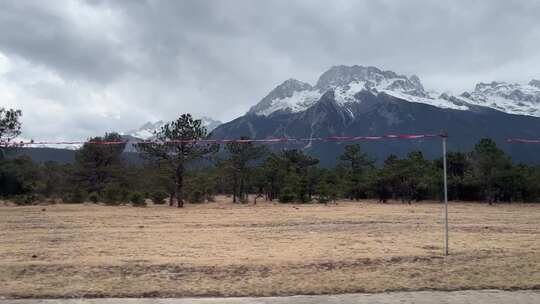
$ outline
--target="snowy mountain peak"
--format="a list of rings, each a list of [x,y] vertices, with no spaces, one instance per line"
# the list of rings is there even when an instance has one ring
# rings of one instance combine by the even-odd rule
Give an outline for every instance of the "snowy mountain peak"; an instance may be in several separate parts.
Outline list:
[[[139,129],[139,130],[144,129],[156,129],[162,126],[165,123],[161,120],[160,120],[156,122],[148,122],[142,125]]]
[[[540,80],[536,80],[534,79],[530,81],[529,84],[530,86],[534,86],[535,87],[540,88]]]
[[[307,90],[311,90],[313,88],[310,84],[294,79],[290,78],[279,85],[268,94],[265,98],[272,98],[270,99],[279,98],[284,98],[291,97],[295,92]]]
[[[205,126],[207,130],[208,134],[209,133],[220,125],[222,124],[222,122],[218,120],[215,120],[211,118],[206,116],[203,116],[199,119],[201,119],[203,126]]]
[[[257,104],[250,109],[248,113],[268,115],[278,109],[283,109],[296,104],[296,100],[303,97],[296,96],[300,92],[310,91],[314,88],[309,84],[292,78],[283,82],[274,89]],[[318,94],[315,98],[319,98]]]
[[[274,91],[275,94],[285,94],[284,98],[285,97],[290,97],[289,93],[290,94],[295,91],[299,91],[313,88],[310,84],[291,78],[290,78],[278,86]]]
[[[392,71],[384,71],[372,66],[367,67],[355,65],[353,66],[347,66],[341,65],[339,66],[334,66],[321,75],[315,87],[321,91],[325,91],[330,88],[344,86],[356,82],[362,82],[366,83],[367,87],[378,87],[383,86],[384,89],[398,89],[402,91],[411,91],[415,90],[422,91],[424,90],[419,78],[416,76],[409,78],[403,75],[399,75]]]
[[[142,125],[140,128],[131,130],[121,134],[122,135],[135,138],[147,140],[153,138],[155,131],[159,130],[166,122],[160,120],[156,122],[148,122]],[[223,122],[204,116],[200,118],[202,125],[206,127],[208,133],[217,127]]]
[[[485,99],[489,99],[491,97],[497,97],[518,102],[531,102],[535,103],[540,104],[540,87],[534,86],[535,82],[531,81],[529,85],[513,84],[508,83],[504,82],[492,82],[488,84],[481,83],[477,85],[475,91],[471,95],[475,96],[475,95]]]
[[[362,91],[368,91],[373,94],[384,93],[407,101],[425,103],[445,108],[468,109],[462,102],[455,102],[449,99],[441,99],[437,93],[433,94],[426,92],[418,76],[407,77],[391,71],[384,71],[375,67],[353,66],[340,65],[331,68],[322,74],[314,87],[308,84],[292,79],[286,81],[272,91],[256,105],[251,108],[248,114],[263,115],[269,115],[278,111],[301,112],[318,102],[322,95],[329,91],[333,91],[335,101],[341,105],[354,102],[361,102],[356,95]]]
[[[154,132],[160,128],[166,123],[161,120],[160,120],[156,122],[147,122],[137,129],[130,130],[121,135],[126,135],[141,139],[148,139],[154,136]]]
[[[470,110],[472,106],[478,106],[487,107],[512,114],[535,116],[540,117],[540,80],[532,80],[527,85],[493,81],[486,83],[478,83],[475,87],[474,91],[455,96],[450,93],[440,93],[433,91],[427,91],[422,84],[419,77],[415,75],[409,77],[390,71],[384,71],[378,68],[370,66],[349,66],[339,65],[331,68],[320,76],[315,86],[292,79],[286,81],[272,91],[256,105],[250,109],[249,114],[262,115],[266,116],[278,111],[293,112],[301,112],[316,104],[327,91],[334,91],[334,99],[338,105],[344,106],[349,103],[362,102],[359,92],[366,91],[376,95],[383,93],[407,102],[423,103],[437,107],[461,110]]]
[[[507,113],[540,117],[540,86],[538,82],[534,80],[527,85],[503,82],[478,83],[473,92],[465,92],[461,96],[467,103],[493,108]]]
[[[476,84],[475,88],[475,92],[480,93],[485,93],[492,92],[496,90],[506,89],[511,88],[515,86],[519,86],[516,84],[510,84],[505,82],[501,82],[493,81],[489,83],[483,83],[483,82]]]
[[[409,77],[409,80],[412,82],[416,89],[418,89],[422,91],[424,91],[424,88],[421,82],[419,77],[417,75],[413,75]]]

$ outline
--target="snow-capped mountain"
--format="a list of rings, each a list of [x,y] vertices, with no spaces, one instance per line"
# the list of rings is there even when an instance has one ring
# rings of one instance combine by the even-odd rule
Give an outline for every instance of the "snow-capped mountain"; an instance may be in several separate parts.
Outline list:
[[[474,91],[461,94],[459,98],[468,103],[488,107],[508,113],[522,115],[527,115],[540,117],[540,80],[531,80],[527,85],[506,83],[507,82],[501,82],[481,83],[477,84]]]
[[[208,133],[212,132],[213,130],[223,123],[224,122],[218,121],[220,120],[215,120],[209,117],[205,116],[204,116],[200,118],[201,120],[203,125],[205,126]]]
[[[130,130],[124,133],[122,133],[122,135],[126,136],[131,136],[135,138],[141,139],[145,139],[145,140],[153,137],[154,136],[154,132],[160,128],[165,124],[165,122],[161,120],[160,120],[156,122],[147,122],[137,129]]]
[[[145,140],[150,139],[154,136],[154,132],[163,126],[165,122],[160,120],[156,122],[148,122],[142,125],[140,128],[121,133],[122,137],[127,141],[126,152],[134,152],[136,151],[132,143],[143,138]],[[49,148],[69,150],[78,150],[84,145],[81,143],[70,143],[70,141],[54,143],[35,141],[20,137],[11,141],[15,145],[21,142],[26,143],[24,147],[41,148]],[[223,123],[221,122],[205,116],[201,118],[202,124],[206,127],[208,132],[210,132]]]
[[[365,67],[364,66],[337,66],[333,67],[321,75],[315,86],[293,79],[287,80],[273,90],[256,105],[249,110],[248,114],[266,116],[278,111],[295,113],[304,111],[315,104],[323,95],[330,90],[334,91],[335,101],[350,113],[350,108],[363,101],[356,95],[363,91],[376,95],[381,94],[389,95],[405,101],[428,104],[436,107],[460,110],[470,110],[472,105],[492,108],[507,113],[540,117],[540,81],[532,80],[528,85],[512,84],[501,82],[483,83],[477,84],[474,92],[466,92],[458,96],[425,89],[418,76],[413,75],[409,77],[390,71],[384,71],[374,67]]]
[[[156,122],[147,122],[137,129],[130,130],[121,134],[124,136],[129,136],[138,139],[145,139],[143,140],[151,139],[154,135],[155,131],[159,130],[166,122],[161,120]],[[203,126],[205,126],[208,132],[210,132],[223,123],[223,122],[204,116],[199,118],[202,122]]]
[[[449,108],[463,110],[468,110],[468,107],[458,100],[454,100],[444,95],[426,91],[418,77],[414,75],[409,77],[390,71],[383,71],[375,67],[356,66],[335,66],[321,75],[315,86],[293,79],[289,79],[274,89],[256,105],[249,110],[248,114],[269,115],[277,111],[301,112],[315,104],[323,94],[331,90],[334,92],[336,102],[347,109],[353,103],[361,102],[356,95],[363,90],[375,94],[383,93],[409,101],[423,103],[443,108]]]
[[[211,136],[216,139],[227,139],[248,136],[252,138],[288,137],[305,139],[332,136],[345,136],[430,133],[449,132],[449,149],[468,151],[482,138],[492,138],[517,161],[540,163],[540,146],[520,146],[508,143],[506,138],[537,138],[540,133],[540,81],[532,81],[526,85],[510,84],[497,82],[477,85],[473,92],[454,95],[447,93],[442,94],[425,88],[417,76],[406,76],[372,67],[354,66],[335,66],[321,75],[315,85],[292,79],[287,80],[274,89],[244,115],[215,129]],[[403,155],[412,150],[421,150],[429,157],[440,157],[440,140],[424,141],[399,141],[361,142],[362,148],[381,161],[390,154]],[[308,141],[279,144],[276,148],[296,148],[318,157],[323,164],[334,165],[345,143]]]
[[[30,139],[22,137],[18,137],[10,141],[10,142],[13,147],[20,147],[43,148],[49,148],[69,150],[76,150],[80,149],[83,145],[82,143],[73,143],[72,141],[64,140],[58,140],[53,143]]]

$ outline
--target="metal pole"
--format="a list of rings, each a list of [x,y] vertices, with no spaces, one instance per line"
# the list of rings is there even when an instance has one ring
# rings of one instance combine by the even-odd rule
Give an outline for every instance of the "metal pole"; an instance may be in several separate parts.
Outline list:
[[[447,256],[449,255],[449,247],[448,224],[448,204],[447,181],[447,166],[446,145],[447,135],[443,135],[442,141],[443,151],[443,162],[444,190],[444,232],[445,242],[444,251],[444,255]]]

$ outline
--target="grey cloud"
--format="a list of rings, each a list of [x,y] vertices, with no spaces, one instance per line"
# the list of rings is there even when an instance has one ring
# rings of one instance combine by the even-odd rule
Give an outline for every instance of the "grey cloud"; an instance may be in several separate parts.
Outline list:
[[[290,0],[258,1],[237,0],[231,1],[210,0],[172,1],[159,0],[137,1],[88,0],[56,2],[20,1],[0,1],[0,52],[21,58],[55,72],[67,82],[73,81],[98,92],[111,91],[119,104],[118,111],[131,107],[134,112],[123,114],[133,119],[172,119],[175,114],[188,111],[227,121],[245,112],[277,84],[291,77],[314,83],[319,75],[331,66],[341,64],[373,65],[405,74],[418,74],[428,88],[460,91],[473,88],[475,82],[497,80],[527,82],[532,78],[539,78],[540,62],[540,24],[537,20],[540,1],[437,1],[401,0],[359,1]],[[32,95],[62,98],[62,104],[69,103],[69,86],[54,88],[44,85],[32,86]],[[127,123],[112,121],[106,128],[122,128]],[[85,99],[71,100],[74,108]],[[97,132],[102,131],[101,123],[94,126]],[[69,4],[76,9],[64,9]],[[76,17],[86,11],[82,19]]]
[[[0,49],[9,54],[20,56],[38,64],[55,70],[69,77],[80,78],[93,81],[108,82],[119,76],[130,68],[125,59],[115,43],[100,33],[86,32],[76,28],[72,22],[52,9],[49,2],[33,2],[22,0],[24,1],[0,1]]]

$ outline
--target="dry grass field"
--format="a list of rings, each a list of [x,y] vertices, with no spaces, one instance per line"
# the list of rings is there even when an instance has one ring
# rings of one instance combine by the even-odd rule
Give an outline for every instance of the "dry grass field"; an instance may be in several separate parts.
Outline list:
[[[494,288],[499,289],[540,289],[540,204],[508,204],[493,206],[482,204],[450,203],[450,232],[451,256],[442,257],[443,235],[441,221],[442,207],[441,203],[420,203],[409,206],[400,203],[380,204],[371,201],[355,202],[340,202],[336,205],[286,205],[263,202],[256,205],[234,205],[224,198],[215,203],[188,206],[182,210],[160,205],[137,209],[129,206],[63,205],[22,207],[0,206],[0,297],[129,297],[152,296],[174,297],[185,296],[253,296],[440,289],[445,290]]]

